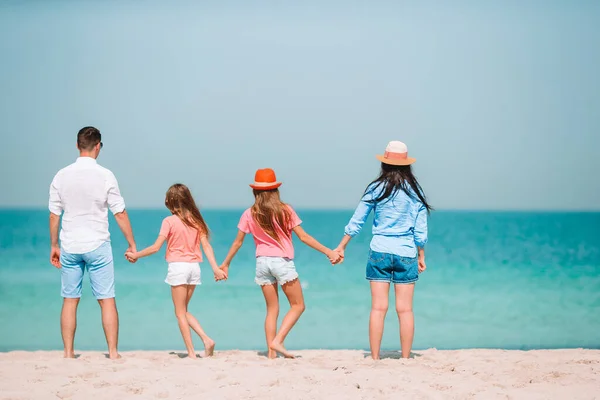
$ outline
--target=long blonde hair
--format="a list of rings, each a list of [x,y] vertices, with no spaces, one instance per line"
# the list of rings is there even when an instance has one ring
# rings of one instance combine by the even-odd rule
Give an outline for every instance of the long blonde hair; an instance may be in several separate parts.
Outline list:
[[[172,213],[181,219],[183,223],[192,228],[195,228],[198,232],[198,240],[203,235],[209,236],[209,230],[207,225],[199,210],[189,189],[186,185],[177,183],[171,186],[166,193],[165,205]]]
[[[282,242],[280,236],[277,232],[276,226],[278,225],[287,237],[291,238],[291,216],[287,205],[281,201],[278,189],[268,190],[258,190],[254,189],[255,202],[251,209],[251,213],[253,218],[262,229],[270,236],[278,242]]]

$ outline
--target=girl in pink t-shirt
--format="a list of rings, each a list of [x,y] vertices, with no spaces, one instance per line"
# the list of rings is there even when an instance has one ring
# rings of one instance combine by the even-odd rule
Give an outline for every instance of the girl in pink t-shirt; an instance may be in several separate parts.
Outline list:
[[[196,358],[190,331],[190,327],[199,335],[205,345],[205,356],[212,356],[214,351],[215,343],[204,331],[194,316],[188,312],[188,306],[197,285],[201,284],[201,276],[199,263],[202,262],[202,248],[213,270],[216,281],[226,279],[227,273],[218,268],[212,247],[209,242],[209,230],[188,188],[182,184],[176,184],[170,187],[166,195],[165,205],[171,211],[172,215],[164,219],[156,242],[151,246],[139,252],[127,252],[126,257],[132,262],[155,253],[167,242],[166,259],[168,266],[168,271],[165,282],[171,285],[172,298],[180,330],[190,358]]]
[[[293,260],[294,252],[292,241],[292,232],[294,232],[302,242],[326,255],[333,265],[341,260],[340,254],[322,245],[308,234],[300,227],[301,221],[291,206],[282,202],[277,188],[282,184],[276,181],[274,170],[264,169],[256,172],[255,183],[250,185],[254,190],[255,204],[243,213],[238,226],[238,234],[221,268],[227,274],[231,261],[242,245],[246,234],[252,234],[256,247],[256,271],[255,282],[261,286],[267,307],[267,313],[265,321],[265,329],[269,358],[275,358],[279,352],[289,359],[295,357],[285,349],[283,344],[286,337],[305,309],[302,290]],[[281,286],[290,304],[290,309],[284,319],[277,334],[277,320],[279,311],[278,292],[278,284]]]

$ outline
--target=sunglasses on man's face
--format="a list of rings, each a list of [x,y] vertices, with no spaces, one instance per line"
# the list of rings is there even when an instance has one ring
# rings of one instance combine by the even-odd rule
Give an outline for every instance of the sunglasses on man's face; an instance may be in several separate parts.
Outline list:
[[[103,146],[103,144],[101,141],[100,143],[100,147],[102,150]]]

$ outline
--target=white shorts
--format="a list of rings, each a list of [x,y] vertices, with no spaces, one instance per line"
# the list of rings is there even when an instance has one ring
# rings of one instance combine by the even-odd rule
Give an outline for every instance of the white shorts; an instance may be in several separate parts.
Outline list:
[[[279,257],[271,257],[261,256],[256,258],[256,272],[255,281],[257,284],[262,286],[267,285],[271,285],[277,283],[280,285],[293,281],[298,278],[294,262],[291,259]]]
[[[168,264],[168,272],[165,281],[168,284],[172,286],[187,285],[201,285],[201,272],[199,262],[192,263],[188,262],[173,262]]]

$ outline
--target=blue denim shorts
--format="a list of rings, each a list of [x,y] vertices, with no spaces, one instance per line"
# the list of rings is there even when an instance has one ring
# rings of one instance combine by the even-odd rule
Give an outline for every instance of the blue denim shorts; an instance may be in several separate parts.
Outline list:
[[[92,292],[97,300],[115,298],[114,277],[114,270],[112,250],[110,242],[106,242],[97,249],[84,254],[74,254],[68,253],[61,249],[60,261],[61,265],[62,298],[81,298],[82,286],[84,271],[88,270]]]
[[[407,284],[416,282],[418,279],[418,261],[417,257],[405,257],[387,253],[382,253],[370,250],[366,270],[366,279],[370,281],[378,281],[399,284]]]

